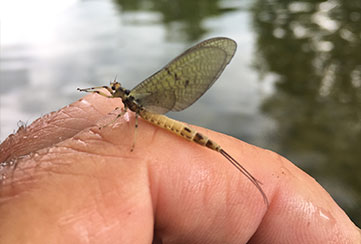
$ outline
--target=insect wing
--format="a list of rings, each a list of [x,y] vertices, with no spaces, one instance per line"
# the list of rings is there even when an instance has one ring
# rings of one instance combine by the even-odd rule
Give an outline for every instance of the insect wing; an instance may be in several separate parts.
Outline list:
[[[139,84],[131,91],[130,95],[134,97],[137,103],[149,111],[159,113],[165,113],[169,111],[180,111],[186,108],[192,104],[213,85],[233,56],[236,49],[236,44],[233,40],[226,38],[214,38],[202,42],[186,51],[182,54],[173,60],[162,69]]]

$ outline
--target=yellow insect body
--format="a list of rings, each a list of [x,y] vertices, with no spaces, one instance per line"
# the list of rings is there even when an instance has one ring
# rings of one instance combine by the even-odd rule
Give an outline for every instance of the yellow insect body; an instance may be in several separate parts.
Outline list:
[[[180,111],[190,106],[211,87],[223,71],[232,58],[236,50],[237,45],[234,41],[228,38],[219,37],[206,40],[190,48],[170,62],[165,67],[148,78],[131,90],[124,89],[119,83],[115,81],[110,84],[110,87],[106,86],[95,87],[77,90],[96,93],[111,98],[121,98],[125,108],[124,112],[128,109],[136,113],[136,128],[138,115],[147,121],[155,125],[170,131],[188,140],[209,148],[220,153],[243,174],[255,185],[260,192],[267,206],[269,205],[267,197],[260,185],[260,182],[255,178],[239,163],[225,151],[217,143],[186,125],[180,122],[167,117],[163,114],[169,111]],[[104,87],[111,95],[106,94],[101,91]],[[119,117],[125,113],[120,113]]]

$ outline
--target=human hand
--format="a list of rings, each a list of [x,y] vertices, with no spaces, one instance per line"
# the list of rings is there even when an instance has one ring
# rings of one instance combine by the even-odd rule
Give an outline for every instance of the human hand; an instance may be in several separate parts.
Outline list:
[[[134,152],[130,152],[134,134],[134,116],[120,118],[115,123],[100,129],[98,128],[115,117],[107,114],[122,103],[117,99],[108,99],[92,94],[56,112],[46,115],[0,144],[0,162],[15,162],[16,170],[3,168],[0,172],[7,172],[0,189],[0,243],[152,243],[219,243],[361,243],[360,231],[320,185],[312,178],[284,158],[275,153],[247,144],[234,138],[201,128],[197,129],[217,142],[253,174],[261,182],[270,202],[268,210],[257,188],[224,158],[216,152],[187,141],[140,119]]]

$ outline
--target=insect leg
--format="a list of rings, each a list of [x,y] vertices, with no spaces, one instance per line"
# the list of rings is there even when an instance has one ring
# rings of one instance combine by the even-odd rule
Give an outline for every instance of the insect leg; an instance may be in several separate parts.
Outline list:
[[[127,107],[123,107],[125,108],[121,108],[121,112],[117,115],[114,121],[114,122],[121,117],[127,112]]]
[[[138,113],[136,113],[135,116],[135,129],[134,133],[133,142],[131,148],[131,153],[134,149],[136,140],[137,129],[138,127]]]
[[[95,93],[108,98],[112,98],[113,96],[112,94],[113,92],[111,88],[107,86],[100,86],[98,87],[85,88],[83,89],[77,88],[78,91],[88,92],[93,93]],[[103,88],[105,89],[112,95],[109,95],[99,90]]]
[[[125,108],[121,108],[121,112],[112,120],[108,123],[98,128],[101,129],[108,126],[112,124],[118,119],[124,115],[127,111],[127,107],[123,107]],[[119,109],[118,106],[115,110]]]

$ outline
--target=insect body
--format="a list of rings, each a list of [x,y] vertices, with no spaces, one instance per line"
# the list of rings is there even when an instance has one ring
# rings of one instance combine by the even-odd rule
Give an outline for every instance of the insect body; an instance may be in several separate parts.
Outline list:
[[[96,93],[111,98],[121,98],[124,105],[124,112],[117,117],[120,117],[128,109],[136,113],[136,120],[138,115],[150,123],[168,130],[186,139],[207,147],[220,153],[243,174],[255,185],[262,195],[265,202],[268,207],[268,200],[266,195],[262,189],[259,181],[250,174],[247,170],[225,151],[217,143],[184,124],[178,121],[169,118],[162,114],[171,111],[180,111],[188,107],[192,104],[211,87],[223,71],[225,67],[231,60],[236,50],[237,44],[232,40],[227,38],[219,37],[206,40],[190,48],[170,62],[165,67],[148,78],[131,90],[124,89],[117,81],[111,82],[109,87],[105,86],[95,87],[77,90]],[[109,93],[108,95],[100,90],[104,87]]]

